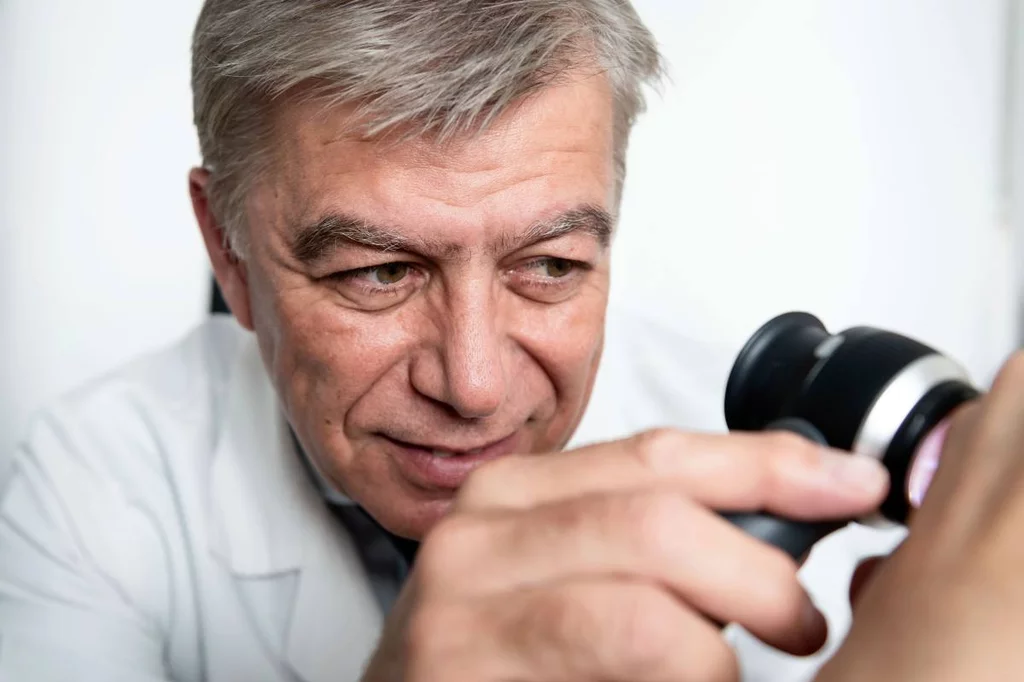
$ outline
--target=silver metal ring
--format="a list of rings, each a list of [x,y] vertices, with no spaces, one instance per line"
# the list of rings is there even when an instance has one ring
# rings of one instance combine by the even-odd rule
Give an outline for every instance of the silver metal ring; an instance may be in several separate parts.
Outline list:
[[[867,456],[882,460],[893,438],[906,418],[921,399],[935,386],[948,381],[970,382],[970,378],[964,368],[945,356],[938,354],[932,354],[912,362],[891,379],[870,408],[862,424],[851,449],[855,455]],[[861,525],[883,530],[899,527],[884,517],[879,511],[859,520]]]
[[[881,461],[895,435],[906,418],[917,404],[931,389],[944,382],[957,380],[969,383],[970,379],[964,368],[942,354],[932,354],[912,362],[894,376],[884,388],[870,408],[855,438],[851,449],[854,454],[872,457]]]

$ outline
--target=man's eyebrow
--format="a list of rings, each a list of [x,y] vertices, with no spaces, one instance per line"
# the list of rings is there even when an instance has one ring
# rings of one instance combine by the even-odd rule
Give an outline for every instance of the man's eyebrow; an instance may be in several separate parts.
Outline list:
[[[344,244],[355,245],[383,252],[403,252],[427,254],[442,258],[452,257],[462,250],[460,246],[437,240],[412,239],[393,228],[372,224],[357,217],[340,213],[325,216],[315,223],[299,229],[291,247],[294,257],[303,264],[311,265],[324,259],[335,249]],[[559,214],[553,218],[537,221],[522,233],[507,232],[502,235],[492,249],[498,256],[538,243],[554,239],[575,232],[589,233],[604,247],[609,245],[614,226],[612,217],[607,211],[597,205],[584,205]]]
[[[506,253],[545,241],[552,240],[571,233],[578,232],[589,234],[595,238],[603,248],[609,245],[614,228],[614,221],[609,212],[599,206],[588,204],[559,214],[552,218],[535,222],[525,232],[517,234],[507,233],[501,237],[498,249]]]
[[[358,218],[343,214],[331,214],[310,225],[300,229],[292,244],[292,252],[296,259],[305,264],[313,264],[326,257],[335,249],[342,244],[356,245],[384,252],[406,251],[417,252],[436,250],[440,245],[410,239],[394,229],[373,224]]]

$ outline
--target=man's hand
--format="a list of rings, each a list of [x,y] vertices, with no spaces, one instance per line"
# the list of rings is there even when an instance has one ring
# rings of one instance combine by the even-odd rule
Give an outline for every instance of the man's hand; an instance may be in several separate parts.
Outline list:
[[[1024,630],[1024,353],[1019,353],[1004,366],[989,394],[959,411],[952,420],[940,464],[923,505],[912,520],[908,538],[892,557],[881,564],[856,598],[853,626],[845,644],[817,679],[821,682],[839,682],[867,680],[911,682],[917,681],[966,680],[977,682],[1020,679],[1024,665],[1024,648],[1020,647]]]
[[[737,679],[737,664],[721,633],[721,623],[737,622],[768,643],[794,654],[814,653],[826,639],[826,624],[797,581],[797,564],[784,553],[741,532],[714,512],[764,510],[792,518],[822,520],[858,516],[876,508],[887,490],[888,476],[877,462],[830,451],[790,434],[698,435],[663,430],[563,453],[505,458],[481,469],[464,485],[453,510],[425,539],[411,577],[386,627],[382,641],[365,678],[366,682],[483,682],[502,680],[669,682]]]

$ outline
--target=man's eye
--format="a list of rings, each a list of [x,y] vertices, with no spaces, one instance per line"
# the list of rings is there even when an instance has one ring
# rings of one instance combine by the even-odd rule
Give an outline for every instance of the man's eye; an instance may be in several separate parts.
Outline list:
[[[384,310],[407,300],[423,287],[429,279],[429,275],[417,263],[405,262],[389,262],[380,264],[336,272],[323,278],[325,284],[329,285],[349,306],[368,311]]]
[[[411,268],[409,264],[398,262],[394,262],[377,266],[373,266],[355,271],[350,274],[354,277],[366,280],[373,285],[383,287],[392,286],[401,282],[409,276]]]
[[[577,267],[577,263],[570,260],[559,258],[543,258],[535,261],[529,264],[528,269],[546,278],[557,279],[563,278],[571,274]]]

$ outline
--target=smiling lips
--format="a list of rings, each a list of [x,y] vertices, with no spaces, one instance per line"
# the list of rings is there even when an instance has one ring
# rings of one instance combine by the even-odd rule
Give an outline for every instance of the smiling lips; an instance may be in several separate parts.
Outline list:
[[[435,490],[457,490],[474,470],[487,462],[518,451],[520,433],[516,432],[504,438],[479,447],[468,449],[449,448],[443,445],[414,444],[387,437],[388,451],[406,479],[418,487]]]

